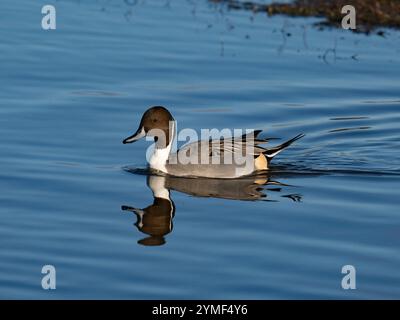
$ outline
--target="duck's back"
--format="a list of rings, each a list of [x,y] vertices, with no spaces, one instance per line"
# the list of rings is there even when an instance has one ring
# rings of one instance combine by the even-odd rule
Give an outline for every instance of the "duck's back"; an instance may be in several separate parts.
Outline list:
[[[241,136],[236,138],[212,140],[203,140],[187,144],[176,152],[170,155],[166,167],[168,174],[176,176],[189,176],[215,178],[236,178],[242,176],[251,174],[255,170],[254,163],[254,159],[266,149],[255,145],[254,140],[245,141]]]

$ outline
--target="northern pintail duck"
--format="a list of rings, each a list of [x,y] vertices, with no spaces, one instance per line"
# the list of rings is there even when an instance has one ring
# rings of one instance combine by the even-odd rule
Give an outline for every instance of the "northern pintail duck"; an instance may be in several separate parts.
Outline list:
[[[154,150],[150,156],[149,161],[150,168],[155,171],[161,172],[173,176],[219,178],[236,178],[253,174],[269,169],[271,159],[295,141],[303,137],[305,134],[300,134],[289,140],[277,146],[267,149],[259,146],[268,142],[271,138],[262,139],[257,137],[263,130],[256,130],[238,137],[232,137],[228,139],[216,139],[202,140],[186,144],[175,153],[171,153],[171,149],[176,133],[176,124],[175,120],[169,111],[165,108],[161,106],[155,106],[150,108],[144,113],[140,122],[138,130],[131,136],[123,140],[124,144],[134,142],[146,136],[154,138],[155,143]]]

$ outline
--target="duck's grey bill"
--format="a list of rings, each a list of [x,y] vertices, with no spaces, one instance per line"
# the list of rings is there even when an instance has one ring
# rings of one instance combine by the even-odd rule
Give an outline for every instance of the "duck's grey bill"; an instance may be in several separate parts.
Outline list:
[[[137,132],[131,136],[123,140],[123,144],[131,143],[136,141],[146,136],[145,131],[143,127],[141,128],[139,128]]]

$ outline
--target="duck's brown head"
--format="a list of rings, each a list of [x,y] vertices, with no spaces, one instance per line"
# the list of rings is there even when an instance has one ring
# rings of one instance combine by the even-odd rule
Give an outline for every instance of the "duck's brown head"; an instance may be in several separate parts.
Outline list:
[[[124,145],[125,144],[134,142],[146,136],[153,136],[157,144],[157,148],[164,148],[171,142],[173,133],[173,127],[174,119],[169,111],[165,107],[161,106],[153,106],[146,111],[143,115],[138,129],[134,134],[123,140]]]

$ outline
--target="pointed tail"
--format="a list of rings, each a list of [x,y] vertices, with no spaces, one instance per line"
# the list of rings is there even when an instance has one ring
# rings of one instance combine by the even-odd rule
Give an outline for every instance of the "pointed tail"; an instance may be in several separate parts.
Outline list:
[[[300,139],[306,135],[304,134],[299,134],[293,138],[275,147],[269,149],[264,152],[263,152],[268,159],[268,160],[272,159],[272,158],[294,142]]]

